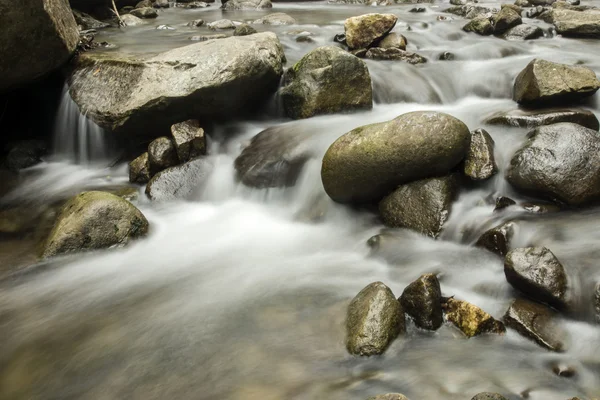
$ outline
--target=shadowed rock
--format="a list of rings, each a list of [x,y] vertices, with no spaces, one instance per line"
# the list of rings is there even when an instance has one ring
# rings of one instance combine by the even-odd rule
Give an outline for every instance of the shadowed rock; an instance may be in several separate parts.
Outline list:
[[[484,248],[503,257],[507,254],[510,248],[510,241],[511,241],[515,231],[515,224],[512,222],[508,222],[502,224],[487,231],[477,240],[476,245],[478,247]]]
[[[582,109],[557,109],[535,110],[523,110],[517,109],[508,111],[498,112],[486,118],[483,122],[487,124],[498,125],[503,125],[526,128],[531,128],[563,122],[575,123],[581,125],[590,129],[599,130],[600,124],[597,118],[593,112]]]
[[[555,319],[556,315],[549,307],[523,299],[517,299],[511,305],[504,317],[504,321],[508,327],[514,329],[525,337],[534,341],[541,346],[553,351],[561,351],[564,349],[563,338],[564,332],[561,331],[557,325]]]
[[[404,311],[414,319],[416,325],[421,328],[431,330],[436,330],[442,325],[443,319],[443,315],[441,301],[441,290],[439,282],[437,278],[434,274],[425,274],[405,288],[399,300],[401,303]]]

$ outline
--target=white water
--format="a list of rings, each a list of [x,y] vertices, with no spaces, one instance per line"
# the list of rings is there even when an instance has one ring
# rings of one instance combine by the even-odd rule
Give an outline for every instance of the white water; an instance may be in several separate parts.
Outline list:
[[[503,276],[502,259],[471,245],[481,232],[505,220],[526,214],[518,209],[496,214],[485,200],[491,194],[522,200],[501,177],[512,154],[525,137],[524,129],[486,127],[494,139],[501,174],[481,187],[461,193],[441,240],[434,241],[409,232],[389,230],[378,253],[372,254],[365,241],[383,230],[375,216],[366,211],[355,211],[325,199],[324,219],[312,223],[304,217],[324,195],[320,179],[320,159],[327,148],[338,136],[362,124],[384,121],[413,110],[438,110],[457,116],[474,130],[489,113],[515,107],[509,98],[512,79],[533,56],[571,63],[582,57],[600,75],[600,57],[590,51],[598,42],[552,38],[521,44],[463,34],[461,41],[446,39],[459,34],[463,20],[435,22],[435,13],[408,14],[409,6],[386,8],[412,24],[423,19],[430,27],[405,32],[401,23],[398,28],[425,55],[452,50],[458,61],[434,61],[423,68],[394,63],[368,62],[374,82],[377,103],[372,112],[319,117],[293,123],[312,133],[301,143],[314,153],[294,188],[253,190],[235,183],[233,162],[251,136],[280,121],[246,122],[215,128],[209,153],[217,168],[192,201],[152,204],[141,195],[138,205],[151,222],[151,236],[128,247],[55,261],[51,268],[4,283],[0,293],[0,328],[4,337],[0,360],[0,398],[15,399],[327,399],[364,399],[378,393],[401,392],[413,399],[469,399],[479,391],[497,391],[512,399],[563,400],[575,396],[585,399],[600,395],[600,328],[593,324],[589,308],[591,283],[599,278],[597,244],[600,240],[600,215],[597,210],[530,217],[519,225],[516,243],[547,245],[568,268],[570,281],[582,304],[579,314],[560,321],[569,334],[566,353],[549,353],[510,330],[504,337],[481,337],[467,340],[449,325],[432,334],[410,327],[407,336],[396,340],[382,357],[360,359],[349,356],[345,350],[343,322],[347,303],[366,284],[381,279],[399,296],[406,285],[423,273],[439,272],[443,293],[473,302],[500,319],[515,295]],[[43,164],[34,176],[11,194],[11,200],[58,196],[126,180],[126,169],[63,163]],[[281,34],[288,58],[293,61],[313,47],[328,43],[346,16],[373,11],[369,8],[299,3],[274,7],[291,14],[317,34],[317,44],[303,46]],[[106,35],[125,48],[143,49],[147,40],[156,43],[152,51],[185,40],[171,32],[167,38],[146,26],[127,33],[110,32]],[[201,16],[218,20],[219,12],[167,10],[156,22],[174,24]],[[577,376],[565,379],[552,374],[553,364],[574,367]],[[298,27],[277,27],[278,34]]]

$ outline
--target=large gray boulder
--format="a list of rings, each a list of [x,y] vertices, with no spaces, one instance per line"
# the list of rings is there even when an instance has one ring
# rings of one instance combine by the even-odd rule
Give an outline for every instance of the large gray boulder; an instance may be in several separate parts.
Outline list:
[[[400,300],[404,311],[414,319],[416,325],[421,328],[429,330],[436,330],[442,325],[443,321],[442,301],[440,284],[437,278],[434,274],[424,274],[405,288],[399,300]]]
[[[443,177],[429,178],[408,183],[400,186],[390,194],[382,199],[379,205],[379,212],[386,226],[410,229],[433,238],[437,238],[441,232],[444,224],[449,217],[452,203],[457,198],[459,186],[457,177],[453,174]]]
[[[79,34],[76,22],[69,6],[68,0],[42,0],[28,1],[0,0],[0,76],[0,92],[22,85],[37,79],[56,69],[65,63],[73,53],[79,41]]]
[[[390,121],[359,127],[337,139],[328,149],[323,159],[321,175],[325,191],[334,201],[348,203],[367,203],[379,200],[402,184],[425,178],[444,175],[462,161],[468,150],[470,142],[470,131],[463,122],[447,114],[429,111],[406,113]]]
[[[552,20],[558,33],[566,37],[585,37],[600,38],[600,10],[576,11],[565,9],[554,9],[552,12]]]
[[[544,125],[549,125],[562,122],[569,122],[578,124],[591,129],[598,131],[600,127],[600,123],[594,113],[588,110],[572,108],[562,109],[529,110],[524,110],[518,109],[506,111],[501,111],[487,117],[483,122],[487,124],[496,125],[503,125],[526,128],[533,128]]]
[[[503,318],[506,325],[520,333],[523,336],[552,351],[564,351],[564,339],[565,333],[561,330],[556,321],[556,313],[547,306],[524,299],[517,299],[511,305]]]
[[[377,41],[385,37],[394,27],[398,19],[394,14],[382,14],[372,13],[345,19],[344,26],[347,46],[351,49],[364,49],[370,47]]]
[[[202,186],[206,182],[212,171],[213,163],[205,158],[197,158],[183,164],[168,168],[154,175],[147,185],[145,192],[150,199],[158,201],[168,201],[178,199],[188,199],[194,195]]]
[[[338,47],[330,46],[324,46],[316,49],[307,54],[297,63],[286,71],[280,94],[284,109],[288,116],[295,119],[306,118],[321,114],[329,114],[344,111],[372,109],[372,90],[370,74],[365,62]]]
[[[572,123],[560,123],[537,128],[530,132],[526,143],[513,157],[506,175],[507,180],[517,189],[535,196],[540,196],[573,206],[580,206],[600,200],[600,136],[598,132]]]
[[[86,250],[101,249],[124,244],[131,240],[145,235],[148,231],[148,222],[142,213],[129,202],[116,195],[105,192],[95,191],[82,193],[70,199],[63,207],[45,244],[42,256],[47,257]]]
[[[549,103],[569,102],[582,99],[593,95],[600,87],[600,82],[592,69],[582,66],[561,64],[539,59],[534,59],[520,72],[515,81],[513,91],[513,99],[521,104],[530,105],[538,105]]]
[[[172,124],[194,118],[207,119],[231,117],[263,102],[277,89],[283,69],[282,64],[285,59],[281,44],[274,33],[267,32],[253,35],[201,42],[172,50],[147,59],[136,59],[114,52],[110,53],[90,52],[80,56],[70,80],[72,97],[86,115],[104,128],[129,135],[159,136],[169,131]]]
[[[569,301],[568,296],[568,282],[566,273],[564,267],[551,251],[544,247],[531,247],[527,248],[518,248],[510,251],[506,256],[504,265],[504,269],[507,281],[518,290],[535,300],[546,303],[558,309],[565,309],[568,305]]]
[[[400,303],[389,288],[381,282],[374,282],[362,289],[352,301],[348,308],[346,327],[347,334],[346,341],[347,350],[354,355],[368,356],[382,354],[396,337],[405,330],[405,317]]]

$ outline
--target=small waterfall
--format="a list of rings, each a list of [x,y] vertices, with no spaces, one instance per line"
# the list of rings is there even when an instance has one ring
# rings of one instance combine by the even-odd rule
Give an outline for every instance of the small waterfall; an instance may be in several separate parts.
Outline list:
[[[61,103],[58,112],[54,128],[53,151],[55,157],[61,160],[67,160],[79,164],[87,164],[98,163],[109,160],[110,152],[109,139],[103,129],[80,112],[79,108],[69,94],[68,86],[66,84],[63,90]]]

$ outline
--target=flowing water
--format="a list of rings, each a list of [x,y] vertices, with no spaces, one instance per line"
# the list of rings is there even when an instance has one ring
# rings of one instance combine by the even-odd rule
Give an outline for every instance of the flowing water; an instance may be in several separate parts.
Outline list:
[[[464,19],[440,12],[449,4],[424,5],[426,13],[409,13],[415,5],[384,7],[332,5],[323,2],[275,3],[273,11],[287,12],[298,20],[297,26],[269,27],[280,36],[290,65],[313,48],[330,43],[347,17],[375,11],[396,13],[400,20],[395,30],[407,36],[410,48],[431,59],[427,65],[367,61],[374,82],[375,104],[372,111],[347,115],[324,116],[291,123],[271,112],[254,120],[215,127],[210,133],[209,155],[216,168],[191,201],[150,203],[141,192],[137,204],[152,224],[149,237],[124,248],[80,255],[31,266],[31,258],[17,257],[27,239],[6,241],[0,249],[6,270],[19,263],[19,272],[0,281],[0,398],[5,399],[352,399],[361,400],[378,393],[401,392],[413,399],[469,399],[480,391],[498,391],[510,399],[563,400],[575,396],[585,399],[600,397],[600,327],[593,322],[591,294],[593,283],[599,279],[600,210],[531,215],[517,207],[495,214],[489,199],[502,194],[525,201],[506,184],[502,173],[516,148],[523,142],[527,130],[490,126],[501,173],[485,184],[462,191],[441,238],[436,241],[403,230],[385,230],[371,211],[351,209],[327,200],[320,179],[320,161],[328,146],[343,133],[364,124],[388,120],[411,110],[439,110],[456,116],[474,130],[488,114],[516,107],[510,98],[513,78],[535,57],[566,63],[582,62],[600,74],[598,41],[548,37],[533,41],[515,42],[463,33]],[[500,222],[519,218],[516,245],[547,245],[565,265],[579,306],[576,312],[561,319],[560,324],[567,333],[567,350],[562,353],[549,353],[511,330],[505,335],[467,339],[447,324],[433,334],[409,326],[407,335],[395,341],[382,357],[367,358],[350,357],[344,347],[344,320],[347,302],[370,281],[384,281],[398,297],[406,285],[423,273],[439,273],[443,294],[464,298],[500,319],[516,295],[504,278],[502,259],[472,245],[482,232]],[[119,186],[127,181],[127,166],[97,162],[107,153],[93,125],[87,125],[67,98],[62,104],[55,156],[28,172],[22,183],[1,201],[25,204],[50,204],[81,190]],[[236,183],[233,162],[249,139],[264,128],[283,123],[307,133],[299,145],[313,153],[294,188],[253,190]],[[213,33],[204,28],[186,28],[185,24],[195,18],[253,20],[267,12],[222,12],[214,6],[200,10],[168,9],[147,26],[103,32],[98,38],[115,44],[118,51],[154,53],[190,43],[189,36]],[[314,34],[314,43],[297,43],[291,31],[308,31]],[[367,247],[367,239],[383,232],[383,239],[377,252]],[[551,371],[556,366],[575,370],[572,378],[559,377]],[[453,61],[436,60],[446,50],[456,55]],[[155,30],[155,26],[168,23],[174,30]],[[592,102],[589,107],[599,116],[600,106]]]

